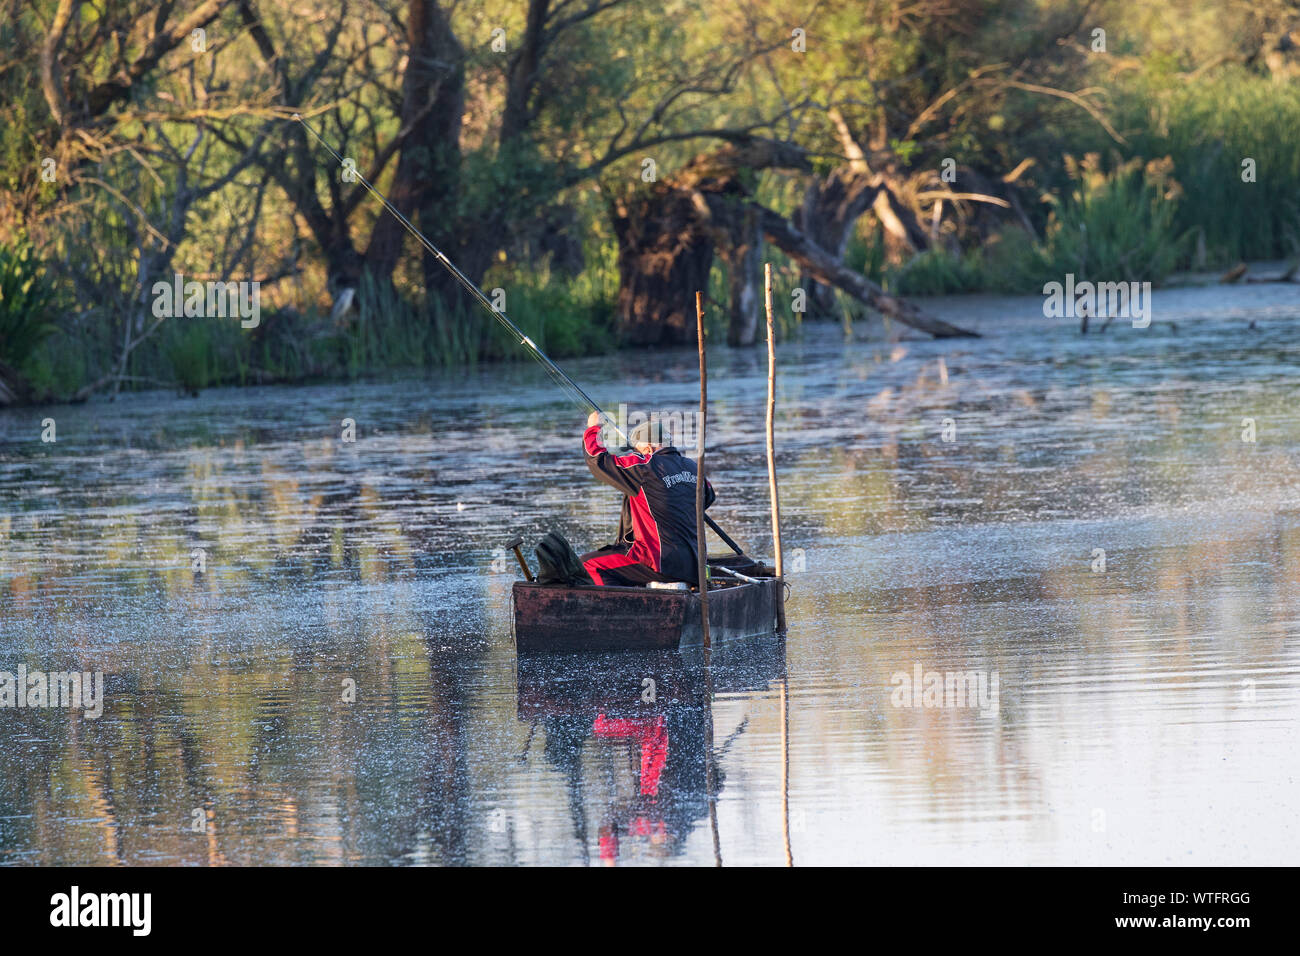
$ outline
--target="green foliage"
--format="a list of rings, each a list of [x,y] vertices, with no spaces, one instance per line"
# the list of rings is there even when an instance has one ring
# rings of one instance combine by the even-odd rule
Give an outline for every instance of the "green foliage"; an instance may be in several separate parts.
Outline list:
[[[219,376],[218,370],[220,349],[214,338],[222,327],[230,327],[233,323],[216,320],[175,318],[164,323],[168,333],[165,337],[163,350],[177,385],[183,390],[194,394],[213,383]]]
[[[365,275],[357,292],[354,308],[337,322],[314,312],[265,309],[259,329],[247,330],[233,319],[171,318],[133,353],[127,371],[127,387],[171,384],[188,394],[221,385],[372,377],[397,372],[469,365],[481,361],[519,361],[527,355],[500,324],[466,296],[447,307],[440,298],[418,299],[401,294],[392,284],[375,282]],[[556,358],[604,352],[613,346],[613,298],[617,288],[613,248],[593,250],[593,263],[576,278],[558,278],[544,268],[532,274],[493,278],[507,290],[508,314],[544,351]],[[111,343],[105,341],[96,349],[69,349],[66,334],[35,345],[26,369],[33,394],[42,399],[66,399],[109,361]]]
[[[21,238],[8,246],[0,246],[0,362],[20,372],[38,346],[57,330],[52,321],[56,293],[44,271],[32,244]]]
[[[60,331],[46,340],[33,353],[26,363],[23,370],[31,397],[38,402],[70,397],[81,386],[91,378],[92,370],[88,367],[86,353]]]
[[[588,266],[573,279],[559,278],[546,266],[529,273],[514,272],[498,283],[507,293],[509,315],[514,322],[553,358],[604,352],[614,345],[613,315],[618,285],[615,248],[611,242],[587,248]],[[488,357],[514,359],[521,350],[504,334],[488,353]],[[478,321],[487,322],[489,317],[483,316]]]
[[[355,308],[336,323],[321,317],[271,314],[255,348],[251,337],[242,336],[243,345],[230,350],[230,356],[217,380],[229,382],[232,369],[242,366],[244,376],[282,381],[319,378],[375,376],[391,372],[469,365],[481,361],[518,361],[527,355],[503,326],[467,296],[458,296],[450,306],[437,297],[419,299],[403,294],[393,284],[376,281],[364,274],[356,295]],[[541,349],[556,358],[603,351],[611,346],[612,296],[617,280],[608,273],[612,268],[612,253],[573,279],[559,278],[544,268],[530,275],[491,276],[484,286],[490,291],[498,285],[506,291],[507,314]],[[183,357],[194,351],[195,343],[183,339]],[[206,366],[199,364],[193,374],[200,378]],[[182,371],[191,368],[172,366],[183,383]],[[209,340],[208,350],[218,346]]]
[[[1055,206],[1042,241],[1037,241],[1021,228],[1009,226],[984,245],[957,256],[944,249],[927,250],[886,275],[886,286],[902,295],[938,295],[984,291],[1037,293],[1045,283],[1072,272],[1079,281],[1159,281],[1167,277],[1186,255],[1188,235],[1178,230],[1177,213],[1181,189],[1172,177],[1169,159],[1144,163],[1139,160],[1124,161],[1107,173],[1095,153],[1078,162],[1067,156],[1065,164],[1075,188]]]
[[[878,226],[866,239],[858,233],[851,235],[845,251],[845,263],[848,267],[856,270],[878,283],[883,281],[885,273],[885,245],[881,230]]]
[[[905,165],[910,165],[919,152],[921,147],[915,140],[899,140],[895,139],[890,141],[890,147],[901,163]]]
[[[1244,260],[1281,258],[1300,252],[1300,84],[1279,84],[1236,67],[1189,82],[1181,79],[1166,82],[1144,77],[1122,88],[1116,100],[1116,122],[1126,135],[1125,157],[1168,155],[1190,200],[1179,205],[1175,218],[1177,231],[1203,234],[1209,266],[1224,266]],[[1243,160],[1254,159],[1255,182],[1243,181]]]
[[[903,0],[824,0],[807,26],[807,54],[792,51],[788,4],[759,0],[739,8],[687,0],[599,5],[577,20],[560,11],[523,94],[523,119],[507,137],[502,123],[529,5],[475,0],[446,8],[464,54],[458,133],[436,157],[386,152],[400,131],[408,40],[402,17],[375,19],[367,6],[304,21],[282,0],[258,4],[289,76],[319,69],[311,107],[342,91],[318,123],[328,139],[389,191],[401,159],[425,160],[414,216],[439,246],[478,245],[462,264],[478,277],[484,261],[499,256],[480,284],[505,289],[510,317],[557,358],[612,348],[617,290],[611,200],[638,183],[643,160],[655,159],[661,180],[722,140],[700,131],[745,129],[797,143],[822,178],[845,163],[844,128],[853,135],[904,206],[923,216],[947,157],[975,175],[952,190],[979,193],[1028,159],[1013,185],[1031,229],[1005,211],[958,199],[942,208],[945,246],[896,267],[878,221],[849,241],[846,263],[901,295],[1034,290],[1060,275],[1153,281],[1194,264],[1193,240],[1203,242],[1209,265],[1297,254],[1300,237],[1300,84],[1273,82],[1260,39],[1293,16],[1284,0],[1232,5],[1224,0],[1103,0],[1081,28],[1077,3],[971,0],[918,7]],[[382,211],[366,197],[359,203],[319,148],[299,156],[288,128],[274,124],[264,152],[235,179],[183,209],[174,201],[235,168],[263,122],[241,108],[265,105],[265,64],[234,10],[214,21],[232,40],[210,50],[211,88],[199,90],[184,43],[98,115],[55,124],[36,74],[54,3],[41,0],[0,21],[0,46],[12,54],[0,74],[0,235],[28,228],[54,278],[20,293],[0,284],[0,364],[20,365],[29,396],[64,396],[116,369],[137,322],[142,264],[154,260],[187,273],[287,276],[257,331],[214,320],[170,320],[130,355],[125,388],[172,382],[190,391],[225,383],[326,379],[521,358],[524,353],[468,297],[427,295],[413,243],[406,242],[393,283],[362,280],[353,309],[337,321],[322,313],[340,261],[330,236],[347,236],[359,254]],[[129,28],[156,13],[146,0],[78,6],[62,72],[72,108],[84,108],[87,89],[127,73],[139,39]],[[808,176],[784,169],[739,174],[763,206],[791,215],[804,199]],[[587,265],[577,277],[553,271],[537,251],[582,235]],[[708,279],[710,329],[720,340],[726,328],[727,276],[719,260]],[[1086,52],[1087,28],[1119,17],[1106,57]],[[801,272],[770,246],[765,252],[788,287]],[[497,26],[507,29],[511,55],[503,56],[483,42]],[[100,130],[105,144],[91,154],[69,131]],[[59,156],[57,182],[41,182],[38,163]],[[57,288],[67,308],[41,310],[41,297]],[[2,249],[0,267],[18,276],[14,249]],[[1257,181],[1243,182],[1241,163],[1253,159]],[[861,307],[840,295],[846,319]],[[192,120],[220,99],[219,115]],[[1123,137],[1104,132],[1101,113]],[[314,190],[322,208],[301,201]]]
[[[942,249],[931,249],[916,255],[903,266],[890,275],[888,283],[889,289],[903,295],[943,295],[979,291],[983,286],[985,281],[977,252],[958,257]]]
[[[1179,231],[1176,216],[1182,188],[1171,176],[1172,162],[1169,158],[1144,163],[1138,158],[1122,163],[1110,173],[1103,171],[1098,154],[1089,154],[1080,163],[1067,156],[1065,163],[1075,187],[1050,218],[1043,248],[1053,274],[1073,273],[1080,280],[1133,281],[1160,281],[1174,270],[1188,245],[1186,233]]]
[[[1058,265],[1053,262],[1042,242],[1019,226],[1010,226],[996,233],[985,246],[975,252],[975,258],[980,262],[983,279],[981,291],[1021,293],[1040,293],[1044,283],[1053,279],[1060,281],[1061,273]]]

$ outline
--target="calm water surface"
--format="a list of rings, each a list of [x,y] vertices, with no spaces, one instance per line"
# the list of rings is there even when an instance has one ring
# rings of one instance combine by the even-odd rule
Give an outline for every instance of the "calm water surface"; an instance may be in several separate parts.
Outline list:
[[[516,659],[509,631],[510,566],[497,549],[507,537],[559,528],[582,549],[608,541],[617,520],[617,495],[590,480],[578,448],[583,419],[534,367],[489,368],[391,384],[210,390],[195,400],[150,393],[92,405],[0,412],[0,669],[103,671],[107,697],[98,720],[62,709],[0,709],[0,863],[785,864],[848,863],[1295,863],[1300,856],[1297,731],[1300,726],[1300,297],[1292,286],[1157,292],[1154,326],[1080,337],[1071,325],[1042,319],[1039,299],[953,300],[933,307],[985,334],[975,342],[846,341],[842,330],[817,326],[781,348],[778,438],[790,589],[788,639],[720,648],[709,667],[688,654]],[[766,356],[716,347],[711,354],[711,472],[721,494],[713,514],[756,554],[770,551],[762,438]],[[571,372],[608,405],[688,409],[697,395],[693,353],[630,354],[571,363]],[[987,706],[898,706],[900,676],[919,673],[997,678]],[[41,442],[42,418],[55,418],[57,442]],[[356,442],[340,441],[342,419],[356,420]]]

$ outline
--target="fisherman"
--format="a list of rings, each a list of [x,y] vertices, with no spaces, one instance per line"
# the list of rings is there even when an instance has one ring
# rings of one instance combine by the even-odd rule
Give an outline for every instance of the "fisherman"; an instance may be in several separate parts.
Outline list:
[[[597,585],[641,586],[651,582],[685,582],[695,586],[698,581],[695,508],[697,473],[696,463],[679,452],[661,421],[653,419],[634,428],[628,438],[631,449],[619,455],[609,452],[601,441],[602,417],[595,411],[589,416],[583,440],[587,464],[595,477],[624,493],[617,543],[583,555],[580,561]],[[717,497],[706,479],[704,506],[709,507]]]

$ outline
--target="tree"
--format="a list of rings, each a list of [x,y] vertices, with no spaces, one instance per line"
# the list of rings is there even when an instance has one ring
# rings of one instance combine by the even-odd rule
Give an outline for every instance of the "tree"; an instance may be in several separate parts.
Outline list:
[[[734,344],[753,345],[757,307],[757,256],[753,252],[763,234],[820,280],[836,286],[903,323],[939,337],[969,336],[973,334],[943,322],[890,295],[869,280],[847,268],[778,213],[758,204],[746,182],[763,169],[809,169],[807,154],[794,144],[747,136],[698,157],[665,182],[616,202],[613,213],[619,244],[620,289],[618,307],[621,333],[635,344],[681,344],[691,341],[694,328],[684,290],[706,288],[715,246],[728,247],[733,262],[729,337]],[[738,260],[743,254],[751,257],[753,268]]]
[[[234,183],[252,164],[265,138],[265,125],[241,154],[230,158],[214,141],[210,129],[216,117],[252,111],[223,102],[225,87],[218,71],[226,44],[206,39],[228,4],[214,0],[197,3],[187,13],[170,4],[121,3],[98,9],[72,0],[48,4],[49,20],[41,41],[21,45],[22,54],[34,60],[46,112],[25,128],[50,175],[17,192],[19,222],[39,234],[52,232],[70,239],[99,227],[100,217],[117,226],[118,243],[89,267],[68,267],[67,276],[92,316],[107,306],[108,330],[117,343],[109,366],[77,392],[74,399],[125,381],[132,353],[162,325],[150,314],[149,291],[154,280],[167,274],[188,231],[192,211]],[[30,38],[34,21],[22,18],[16,28]],[[87,221],[83,207],[89,200],[101,213]],[[66,260],[80,263],[85,252],[68,248]]]
[[[992,5],[976,0],[868,0],[826,0],[805,25],[812,54],[799,59],[776,53],[765,61],[763,97],[787,101],[793,88],[809,91],[819,108],[805,111],[795,136],[819,161],[790,224],[838,262],[863,215],[880,236],[887,261],[898,265],[915,253],[939,245],[953,248],[972,233],[982,239],[1012,216],[1026,228],[1034,228],[1017,192],[1019,178],[1030,168],[1038,136],[1053,104],[1067,103],[1105,125],[1095,90],[1070,90],[1085,77],[1086,55],[1068,45],[1087,22],[1094,5],[1088,0],[1041,12],[1026,2]],[[784,15],[778,3],[759,5],[755,21],[775,30]],[[827,288],[809,273],[800,280],[823,310],[831,306]]]

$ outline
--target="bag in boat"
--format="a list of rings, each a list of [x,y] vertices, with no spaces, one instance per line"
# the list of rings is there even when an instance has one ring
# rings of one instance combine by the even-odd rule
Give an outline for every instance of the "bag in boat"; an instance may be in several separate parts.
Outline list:
[[[584,568],[578,555],[567,540],[559,532],[551,531],[536,546],[535,553],[538,563],[537,581],[541,584],[572,586],[579,585],[594,586],[594,581]]]

